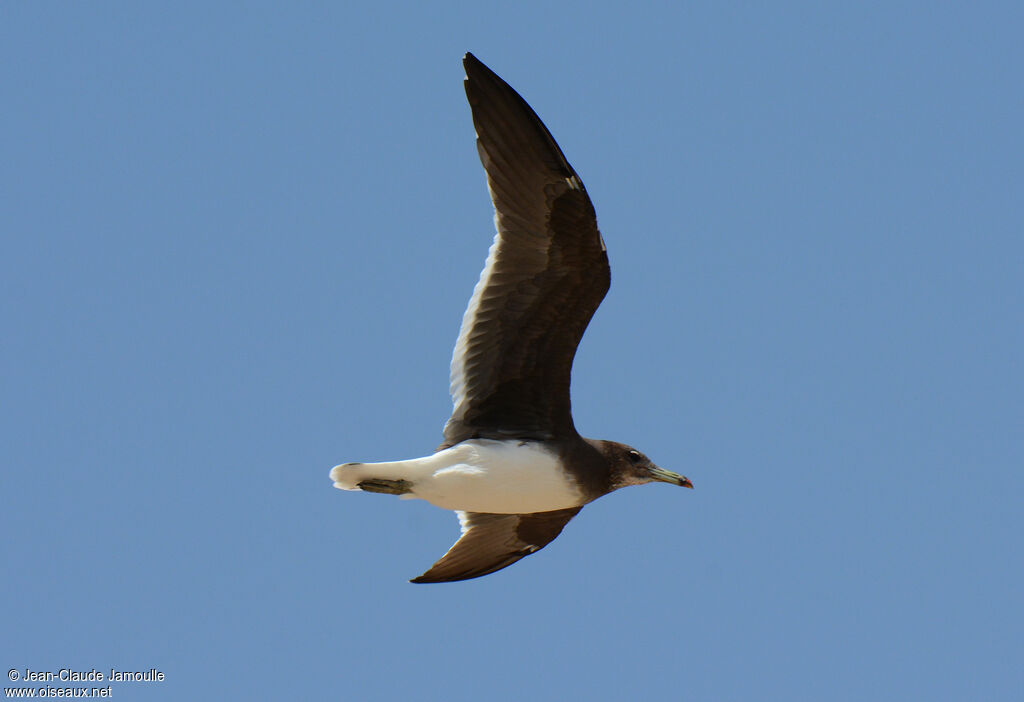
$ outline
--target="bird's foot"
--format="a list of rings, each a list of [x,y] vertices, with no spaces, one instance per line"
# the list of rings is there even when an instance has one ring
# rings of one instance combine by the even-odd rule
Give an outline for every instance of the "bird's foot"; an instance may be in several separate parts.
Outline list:
[[[357,483],[357,487],[364,491],[387,494],[398,495],[402,495],[411,492],[412,483],[406,480],[401,479],[397,480],[379,479],[366,479]]]

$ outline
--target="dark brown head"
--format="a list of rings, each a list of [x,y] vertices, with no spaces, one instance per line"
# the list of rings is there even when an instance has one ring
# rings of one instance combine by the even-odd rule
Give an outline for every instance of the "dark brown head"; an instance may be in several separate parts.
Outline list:
[[[600,450],[611,465],[612,485],[612,490],[631,485],[637,485],[657,481],[692,488],[692,484],[686,477],[659,467],[641,452],[627,445],[611,441],[601,441]]]

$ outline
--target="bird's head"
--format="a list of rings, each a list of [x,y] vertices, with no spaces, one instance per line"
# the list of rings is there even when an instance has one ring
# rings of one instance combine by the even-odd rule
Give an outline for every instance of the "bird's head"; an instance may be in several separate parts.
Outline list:
[[[619,476],[612,489],[658,481],[690,488],[694,487],[688,478],[679,474],[662,468],[653,463],[648,457],[636,449],[621,443],[609,441],[603,441],[602,451],[615,468],[615,473]]]

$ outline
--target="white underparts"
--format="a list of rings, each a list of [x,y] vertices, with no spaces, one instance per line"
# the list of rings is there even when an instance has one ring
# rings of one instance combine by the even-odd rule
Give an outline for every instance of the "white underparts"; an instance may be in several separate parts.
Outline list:
[[[348,490],[359,490],[358,484],[365,480],[408,481],[411,491],[402,497],[422,499],[444,509],[474,512],[519,514],[557,510],[582,505],[582,496],[574,482],[563,471],[555,455],[534,443],[490,440],[468,440],[427,457],[394,462],[345,464],[337,466],[329,473],[336,488]]]

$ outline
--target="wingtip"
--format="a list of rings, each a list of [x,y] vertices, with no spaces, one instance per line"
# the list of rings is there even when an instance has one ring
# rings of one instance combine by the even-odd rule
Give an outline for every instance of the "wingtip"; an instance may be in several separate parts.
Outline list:
[[[460,580],[469,579],[467,578],[443,578],[433,577],[428,575],[429,571],[409,580],[410,583],[417,584],[433,584],[449,582],[454,582]],[[475,578],[479,576],[471,576]]]
[[[492,75],[496,76],[490,68],[476,57],[472,52],[466,52],[463,57],[463,63],[464,69],[468,78],[475,75],[480,78]]]
[[[444,576],[430,573],[435,569],[433,568],[416,577],[409,580],[410,583],[417,584],[434,584],[452,582],[456,582],[480,577],[487,573],[480,573],[469,575]]]

